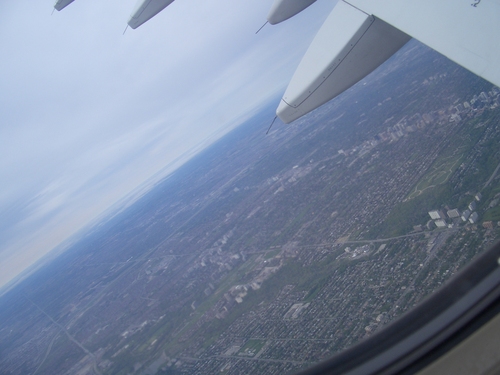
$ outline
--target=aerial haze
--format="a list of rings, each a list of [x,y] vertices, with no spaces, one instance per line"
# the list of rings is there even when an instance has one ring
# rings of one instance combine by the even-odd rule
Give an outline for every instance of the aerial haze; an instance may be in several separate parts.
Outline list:
[[[276,106],[273,99],[254,112],[247,120],[205,148],[165,178],[155,177],[75,237],[61,253],[0,296],[0,369],[7,374],[135,374],[139,375],[222,374],[285,374],[311,366],[376,333],[449,280],[460,269],[500,237],[500,90],[413,39],[377,70],[338,97],[287,127],[277,124],[265,135]]]
[[[270,101],[278,99],[310,41],[335,2],[319,2],[291,20],[273,27],[267,26],[255,36],[255,32],[263,23],[272,1],[247,2],[209,1],[178,1],[140,28],[122,34],[135,1],[77,1],[61,11],[52,13],[52,2],[3,2],[0,8],[0,82],[2,86],[0,108],[2,114],[0,160],[0,211],[0,287],[104,211],[146,181],[153,182],[172,171],[200,150],[249,118]]]

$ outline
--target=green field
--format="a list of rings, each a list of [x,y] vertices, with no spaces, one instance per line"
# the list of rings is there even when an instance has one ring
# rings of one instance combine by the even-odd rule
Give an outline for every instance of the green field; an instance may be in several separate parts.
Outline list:
[[[444,155],[438,158],[431,167],[428,172],[417,184],[414,189],[407,198],[409,200],[414,198],[420,195],[429,189],[431,189],[446,182],[459,165],[466,147],[463,146],[456,149],[449,155]]]
[[[269,260],[267,259],[273,258],[280,253],[281,249],[280,248],[278,249],[272,250],[268,252],[265,254],[264,259]]]
[[[265,340],[251,339],[246,342],[246,344],[239,350],[238,355],[247,356],[253,356],[259,352],[264,346],[266,342]]]
[[[487,211],[484,217],[484,221],[500,221],[500,206],[497,206],[497,207],[490,209]]]

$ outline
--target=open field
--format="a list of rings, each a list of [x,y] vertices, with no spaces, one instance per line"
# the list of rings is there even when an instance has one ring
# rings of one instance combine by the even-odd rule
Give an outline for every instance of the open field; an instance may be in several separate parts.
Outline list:
[[[407,198],[409,200],[414,198],[420,195],[427,190],[445,183],[460,164],[466,147],[462,146],[454,150],[451,155],[444,155],[437,160],[431,167],[428,172],[417,184],[414,189]]]

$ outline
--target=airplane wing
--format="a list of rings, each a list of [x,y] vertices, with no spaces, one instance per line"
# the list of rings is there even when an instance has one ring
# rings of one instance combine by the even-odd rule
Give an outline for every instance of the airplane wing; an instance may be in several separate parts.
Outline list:
[[[143,24],[156,15],[164,9],[175,0],[143,0],[138,3],[131,16],[127,24],[133,29],[135,29]]]
[[[68,5],[74,1],[75,0],[57,0],[54,6],[55,9],[59,11],[60,11]]]
[[[290,123],[330,100],[357,82],[376,68],[413,37],[494,84],[500,86],[500,45],[495,38],[500,32],[500,0],[418,0],[340,0],[319,31],[299,65],[287,89],[277,110],[277,115],[286,123]],[[298,8],[292,0],[276,0],[281,7],[273,4],[273,8],[286,8],[292,13]]]

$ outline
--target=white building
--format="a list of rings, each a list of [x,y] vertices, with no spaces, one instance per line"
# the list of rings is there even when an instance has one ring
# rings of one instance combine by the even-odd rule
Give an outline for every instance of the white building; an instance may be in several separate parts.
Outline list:
[[[468,209],[463,212],[461,217],[464,222],[466,222],[468,219],[471,213]]]
[[[470,211],[474,211],[476,208],[476,203],[477,202],[473,201],[468,205],[468,207]]]
[[[445,217],[441,210],[434,210],[433,211],[429,211],[428,214],[430,215],[431,219],[435,220],[440,219],[444,219]]]
[[[478,219],[478,215],[477,212],[473,212],[470,216],[468,220],[472,224],[476,223]]]
[[[438,220],[436,220],[435,223],[438,228],[443,228],[447,227],[447,223],[444,220],[440,219]]]
[[[460,217],[460,212],[456,209],[450,209],[452,210],[448,210],[447,213],[448,217],[454,219],[452,218],[456,218]]]

